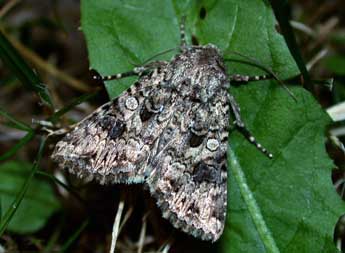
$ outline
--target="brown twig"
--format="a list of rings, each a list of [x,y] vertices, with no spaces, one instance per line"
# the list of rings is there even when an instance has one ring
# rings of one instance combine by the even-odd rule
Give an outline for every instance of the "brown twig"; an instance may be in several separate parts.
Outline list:
[[[114,253],[115,251],[116,244],[119,233],[119,228],[122,214],[124,207],[124,201],[120,201],[118,207],[118,208],[114,222],[113,226],[112,239],[110,253]]]
[[[84,92],[89,92],[92,90],[89,86],[82,82],[74,78],[62,71],[58,69],[54,66],[50,64],[39,56],[39,55],[34,52],[9,35],[9,34],[5,33],[7,37],[11,42],[14,47],[19,51],[21,55],[31,62],[39,69],[46,72],[57,79],[65,83],[71,87],[79,91]],[[0,29],[4,32],[5,32],[3,28],[1,26]]]
[[[139,239],[138,244],[138,249],[137,253],[142,253],[143,251],[144,243],[146,232],[146,217],[144,217],[143,220],[142,226]]]
[[[12,0],[8,2],[1,8],[0,13],[0,18],[3,18],[18,2],[19,4],[19,0]]]

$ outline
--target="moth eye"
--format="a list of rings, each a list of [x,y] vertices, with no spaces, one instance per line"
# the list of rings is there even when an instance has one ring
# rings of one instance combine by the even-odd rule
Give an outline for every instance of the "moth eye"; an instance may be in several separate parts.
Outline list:
[[[109,132],[109,136],[111,139],[115,139],[120,136],[122,135],[125,130],[125,124],[123,122],[119,121],[117,121],[112,127]]]
[[[196,135],[195,133],[191,132],[190,131],[189,143],[190,147],[197,147],[201,145],[205,137],[204,135]]]

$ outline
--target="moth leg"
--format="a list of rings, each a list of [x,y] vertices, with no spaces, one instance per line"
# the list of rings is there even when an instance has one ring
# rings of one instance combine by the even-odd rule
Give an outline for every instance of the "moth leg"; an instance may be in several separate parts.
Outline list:
[[[269,158],[273,158],[273,155],[265,148],[258,142],[257,143],[256,139],[247,128],[241,118],[240,113],[240,108],[235,99],[230,93],[229,95],[229,99],[232,110],[235,116],[235,123],[239,130],[247,140],[251,143],[256,146],[256,148],[260,150],[263,153]]]
[[[255,81],[266,80],[272,78],[272,75],[266,75],[250,76],[237,74],[233,74],[235,75],[230,76],[230,81],[246,83],[250,81]]]

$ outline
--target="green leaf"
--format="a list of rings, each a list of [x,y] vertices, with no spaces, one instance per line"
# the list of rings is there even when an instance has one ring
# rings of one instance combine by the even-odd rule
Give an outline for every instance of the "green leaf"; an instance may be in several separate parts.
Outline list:
[[[171,2],[151,1],[144,6],[137,1],[126,1],[126,3],[119,1],[114,1],[103,0],[99,1],[82,1],[82,29],[85,34],[89,51],[89,55],[91,66],[103,75],[132,70],[135,64],[139,64],[154,55],[167,49],[174,48],[179,45],[179,41],[178,24],[179,18],[174,16],[174,11]],[[110,97],[114,97],[118,95],[134,81],[131,77],[120,81],[115,81],[107,82],[106,88]],[[143,19],[144,15],[148,18]],[[159,15],[156,14],[159,9]]]
[[[344,205],[334,190],[331,179],[331,170],[333,166],[325,151],[324,144],[324,133],[325,127],[330,121],[329,117],[324,113],[308,92],[298,88],[292,89],[298,100],[297,104],[282,91],[277,89],[270,90],[266,96],[257,100],[257,92],[253,86],[235,92],[241,104],[245,104],[242,113],[250,113],[251,108],[260,105],[258,112],[246,123],[260,141],[266,145],[275,156],[273,160],[269,161],[259,153],[236,132],[230,134],[231,148],[235,154],[230,154],[229,165],[230,169],[229,200],[230,213],[228,217],[228,225],[223,237],[224,249],[230,248],[236,252],[335,252],[333,241],[333,231],[335,224],[343,209]],[[265,241],[262,235],[257,224],[263,223],[280,251],[273,251]],[[243,182],[236,178],[237,173],[243,173],[245,182],[249,189],[249,193],[257,206],[257,210],[252,211],[248,202],[248,193],[242,192]],[[239,167],[233,166],[233,160],[238,160]],[[246,225],[240,226],[239,221],[245,221]]]
[[[41,99],[43,103],[53,108],[53,105],[47,88],[42,82],[39,78],[28,65],[26,62],[20,55],[3,33],[0,30],[0,56],[3,61],[11,70],[22,83],[26,87],[31,90],[37,93]]]
[[[46,138],[42,138],[40,142],[40,144],[38,152],[35,160],[30,171],[30,172],[20,188],[14,199],[8,207],[6,212],[1,220],[0,227],[0,237],[4,232],[15,213],[17,212],[18,208],[22,201],[25,195],[38,167],[40,161],[42,157],[43,151],[45,146]]]
[[[7,230],[11,232],[23,234],[28,233],[32,233],[42,228],[45,224],[50,216],[60,208],[59,202],[54,193],[52,186],[46,181],[32,176],[35,168],[31,169],[32,165],[26,162],[10,161],[0,165],[0,192],[2,209],[7,211],[2,218],[5,221],[1,224],[2,232],[6,221],[8,221]],[[15,202],[12,201],[16,198]]]
[[[345,74],[345,57],[340,55],[332,55],[334,56],[330,56],[324,59],[323,60],[324,66],[330,71],[334,72],[335,74],[344,76]]]
[[[334,190],[331,179],[332,162],[327,155],[324,146],[324,133],[326,125],[330,123],[330,119],[307,91],[300,88],[291,88],[297,99],[296,103],[276,81],[263,81],[229,89],[240,104],[243,119],[258,141],[274,154],[273,160],[269,160],[235,130],[230,134],[228,211],[227,224],[221,242],[220,252],[336,252],[332,239],[335,224],[345,206]],[[256,59],[271,69],[282,79],[295,76],[299,71],[282,37],[275,29],[275,18],[267,1],[254,0],[250,1],[231,0],[227,1],[141,1],[137,0],[125,1],[103,0],[99,1],[86,0],[82,2],[82,28],[86,37],[91,65],[102,74],[112,74],[133,69],[131,62],[139,63],[164,50],[179,46],[179,32],[178,23],[183,15],[187,16],[187,35],[190,41],[191,35],[201,44],[213,43],[219,47],[227,57],[234,51]],[[228,64],[228,74],[236,73],[254,75],[263,74],[263,70],[250,65],[233,61]],[[110,97],[115,97],[131,84],[132,80],[108,82],[107,89]],[[169,60],[172,55],[166,54],[161,58]],[[200,15],[201,10],[207,11]]]

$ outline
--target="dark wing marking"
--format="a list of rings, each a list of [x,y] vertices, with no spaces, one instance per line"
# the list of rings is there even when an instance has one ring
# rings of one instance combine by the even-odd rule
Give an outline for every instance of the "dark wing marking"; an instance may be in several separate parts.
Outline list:
[[[104,105],[78,124],[74,129],[58,142],[52,155],[53,159],[58,162],[60,167],[68,168],[71,172],[81,177],[88,179],[95,179],[101,183],[139,183],[143,182],[147,164],[151,154],[152,145],[159,136],[161,131],[164,127],[165,122],[164,120],[169,113],[172,93],[165,88],[158,86],[165,74],[154,73],[154,76],[145,76],[141,78],[137,85],[133,85],[131,89],[112,101]]]
[[[227,173],[226,160],[228,129],[228,108],[226,91],[221,90],[222,95],[217,93],[218,101],[205,105],[182,99],[176,103],[174,116],[157,145],[157,149],[148,166],[151,170],[146,181],[152,194],[157,200],[157,204],[161,207],[164,217],[170,220],[173,225],[194,236],[202,239],[216,241],[220,236],[224,228],[227,202]]]

